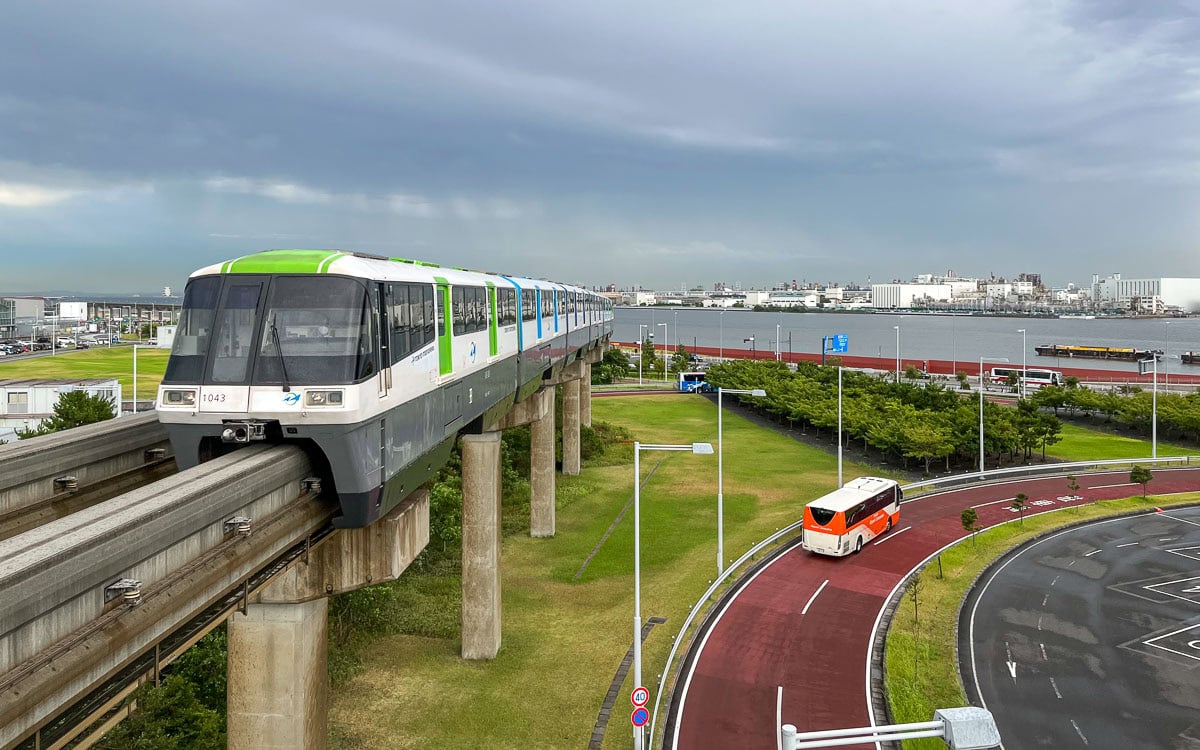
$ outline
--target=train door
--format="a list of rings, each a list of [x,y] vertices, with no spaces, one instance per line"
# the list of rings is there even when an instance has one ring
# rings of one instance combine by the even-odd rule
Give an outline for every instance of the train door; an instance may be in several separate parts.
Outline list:
[[[390,335],[391,331],[390,320],[390,311],[392,306],[391,289],[385,283],[373,283],[371,287],[371,296],[373,315],[378,322],[376,326],[376,347],[379,354],[379,366],[378,393],[381,400],[388,396],[392,383],[391,368]]]

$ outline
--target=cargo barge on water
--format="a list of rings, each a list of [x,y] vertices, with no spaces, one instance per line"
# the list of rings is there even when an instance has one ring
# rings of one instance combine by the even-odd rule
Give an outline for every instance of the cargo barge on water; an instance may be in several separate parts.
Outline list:
[[[1181,359],[1182,363],[1188,365],[1200,365],[1200,352],[1190,351],[1182,354]]]
[[[1044,356],[1111,360],[1135,362],[1153,357],[1161,362],[1162,350],[1144,350],[1140,349],[1097,346],[1067,345],[1046,344],[1035,347],[1036,354]]]

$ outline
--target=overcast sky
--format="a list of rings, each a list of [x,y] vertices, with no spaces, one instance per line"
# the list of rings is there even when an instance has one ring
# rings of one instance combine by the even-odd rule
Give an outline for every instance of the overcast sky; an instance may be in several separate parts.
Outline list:
[[[787,280],[875,282],[952,269],[962,276],[1042,273],[1048,283],[1089,282],[1091,273],[1200,276],[1200,0],[943,0],[661,2],[657,0],[333,3],[328,0],[76,3],[8,0],[0,36],[0,290],[140,291],[180,285],[191,270],[213,262],[275,247],[336,247],[585,284],[667,288],[724,281],[750,287]]]

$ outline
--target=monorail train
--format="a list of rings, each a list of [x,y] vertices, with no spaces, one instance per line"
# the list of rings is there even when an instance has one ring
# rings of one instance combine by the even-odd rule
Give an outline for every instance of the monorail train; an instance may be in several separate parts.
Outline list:
[[[320,450],[340,504],[339,527],[364,527],[392,509],[443,465],[458,433],[480,430],[562,368],[612,336],[611,301],[585,289],[553,282],[447,268],[420,262],[332,250],[271,250],[204,268],[193,273],[185,289],[183,309],[156,407],[182,470],[252,441],[299,442]]]

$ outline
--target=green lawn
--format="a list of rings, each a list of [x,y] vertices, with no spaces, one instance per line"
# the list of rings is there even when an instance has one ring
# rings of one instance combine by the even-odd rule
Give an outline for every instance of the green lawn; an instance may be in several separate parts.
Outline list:
[[[991,562],[1012,548],[1043,532],[1083,520],[1106,517],[1132,511],[1195,503],[1200,499],[1200,492],[1163,498],[1151,496],[1144,501],[1141,496],[1064,508],[1058,511],[1025,518],[1024,523],[1011,522],[977,534],[974,542],[964,541],[942,553],[941,560],[944,578],[939,579],[936,561],[920,573],[915,617],[911,591],[904,595],[888,632],[886,648],[888,699],[897,723],[928,721],[936,708],[967,705],[959,678],[955,641],[959,605],[978,576]],[[946,747],[941,739],[905,741],[905,750],[933,750]]]
[[[99,347],[82,350],[63,349],[57,355],[18,360],[0,359],[0,379],[16,379],[39,378],[52,379],[115,378],[120,381],[126,398],[131,398],[133,375],[133,348],[129,346]],[[158,386],[165,371],[170,350],[138,347],[138,398],[148,400],[156,398]]]
[[[1082,461],[1127,458],[1147,458],[1151,456],[1151,441],[1143,440],[1090,429],[1064,421],[1062,431],[1062,441],[1047,448],[1047,456],[1067,461]],[[1200,455],[1200,449],[1167,443],[1160,439],[1158,447],[1158,456]]]
[[[632,515],[626,515],[577,581],[575,574],[633,493],[632,449],[624,465],[585,466],[580,477],[558,477],[557,536],[549,540],[517,535],[503,539],[503,641],[499,656],[492,662],[463,662],[458,656],[458,640],[395,635],[377,640],[366,653],[363,669],[335,693],[330,714],[333,745],[342,748],[512,748],[578,748],[586,745],[608,686],[632,639]],[[643,478],[655,471],[642,493],[642,617],[665,616],[669,622],[654,628],[644,645],[644,680],[654,689],[681,621],[715,576],[716,457],[684,453],[642,453]],[[796,520],[802,504],[836,486],[836,458],[754,425],[727,409],[725,420],[725,551],[731,560],[775,530]],[[717,442],[715,405],[700,397],[663,396],[597,398],[592,405],[593,419],[627,426],[639,441],[663,443]],[[627,748],[633,745],[626,711],[631,684],[627,679],[606,736],[605,748]],[[872,472],[852,464],[845,469],[849,477]],[[452,597],[443,597],[447,606],[458,604]]]

